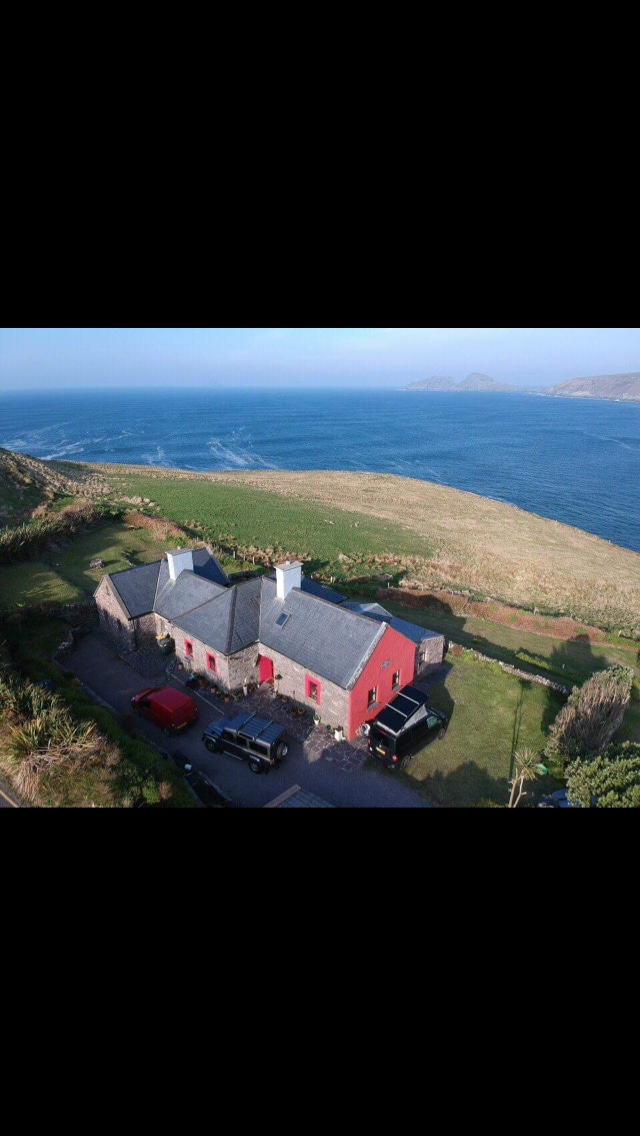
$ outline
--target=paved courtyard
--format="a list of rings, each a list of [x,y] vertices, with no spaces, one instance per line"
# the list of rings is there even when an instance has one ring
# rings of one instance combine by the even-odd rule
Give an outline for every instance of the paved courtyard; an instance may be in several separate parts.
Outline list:
[[[292,717],[292,706],[276,698],[271,689],[261,688],[244,700],[226,702],[204,690],[189,691],[200,709],[200,724],[178,738],[167,739],[153,724],[142,721],[139,727],[157,744],[175,757],[179,755],[208,776],[235,802],[245,807],[263,807],[296,784],[339,808],[429,808],[418,795],[385,772],[366,766],[366,741],[362,738],[351,744],[336,742],[333,734],[315,726],[310,711],[303,717]],[[268,775],[255,777],[244,764],[218,754],[210,755],[201,741],[203,729],[216,720],[234,716],[240,712],[250,712],[285,725],[292,742],[289,755],[281,767]],[[150,684],[95,633],[80,641],[65,661],[65,665],[119,714],[130,714],[131,698]],[[153,680],[154,684],[169,684],[183,689],[187,675],[178,671],[173,660],[167,673],[167,660],[161,659],[161,669]]]

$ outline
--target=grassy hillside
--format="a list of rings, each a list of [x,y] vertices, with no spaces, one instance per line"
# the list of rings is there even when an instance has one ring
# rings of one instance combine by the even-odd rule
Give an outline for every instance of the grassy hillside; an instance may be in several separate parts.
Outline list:
[[[53,501],[71,492],[77,496],[108,495],[114,500],[142,501],[146,512],[167,518],[184,527],[192,538],[225,539],[236,545],[274,553],[287,552],[304,556],[318,573],[345,583],[388,574],[395,583],[411,583],[426,590],[446,590],[499,600],[528,610],[567,615],[601,628],[640,632],[640,556],[581,531],[478,496],[427,483],[385,475],[264,471],[202,474],[139,467],[97,466],[37,462],[0,452],[0,504],[13,509],[21,493],[48,493]],[[31,478],[26,488],[19,478]]]
[[[95,499],[109,491],[108,482],[89,467],[66,463],[44,462],[0,448],[0,525],[24,518],[43,505],[47,506],[63,498],[75,499],[80,496]]]
[[[380,560],[369,568],[370,576],[385,571],[384,558],[396,556],[401,562],[385,569],[426,589],[448,589],[496,599],[531,610],[570,615],[599,627],[640,631],[640,556],[583,532],[491,500],[428,483],[384,475],[321,473],[244,472],[202,475],[136,468],[98,467],[117,493],[151,498],[163,514],[184,525],[197,521],[213,534],[231,533],[243,544],[265,547],[278,542],[288,551],[308,555],[326,565],[338,579],[345,574],[344,556],[366,560],[352,575],[363,575],[369,555]]]

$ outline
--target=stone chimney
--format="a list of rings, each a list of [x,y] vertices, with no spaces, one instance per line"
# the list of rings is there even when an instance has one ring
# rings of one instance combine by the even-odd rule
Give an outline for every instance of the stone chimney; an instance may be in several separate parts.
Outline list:
[[[284,601],[293,589],[301,589],[302,585],[302,573],[303,565],[299,562],[292,562],[288,561],[284,564],[276,567],[277,591],[277,599]]]
[[[169,569],[170,579],[175,582],[183,571],[194,571],[194,567],[193,554],[192,550],[183,549],[167,552],[167,558]]]

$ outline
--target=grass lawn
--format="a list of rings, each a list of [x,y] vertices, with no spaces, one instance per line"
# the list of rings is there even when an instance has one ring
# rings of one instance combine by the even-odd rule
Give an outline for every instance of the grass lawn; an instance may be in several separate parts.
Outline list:
[[[432,802],[448,808],[468,808],[486,799],[506,806],[509,795],[508,783],[512,776],[514,755],[520,749],[527,747],[542,755],[546,742],[547,732],[563,705],[562,697],[537,684],[525,682],[507,674],[497,665],[482,663],[466,653],[452,660],[453,668],[446,681],[432,691],[432,703],[450,717],[450,726],[444,742],[437,741],[416,757],[406,772],[386,775],[404,778],[410,786]],[[640,705],[633,703],[627,713],[619,739],[640,742]],[[550,778],[542,779],[530,790],[532,801],[561,786],[562,769],[552,768]]]
[[[92,596],[106,571],[111,573],[160,559],[168,547],[167,542],[159,541],[145,529],[132,529],[123,524],[109,524],[76,537],[71,544],[56,553],[51,553],[47,563],[40,561],[29,561],[13,566],[0,568],[0,609],[11,608],[20,604],[28,605],[53,601],[70,602],[86,599]],[[90,561],[96,558],[103,559],[105,569],[89,569]]]
[[[398,617],[442,633],[461,645],[514,665],[523,670],[548,676],[566,685],[581,684],[594,673],[616,664],[631,667],[640,676],[637,644],[628,648],[607,643],[593,643],[564,640],[512,628],[506,625],[473,617],[460,617],[428,609],[408,609],[394,602],[382,604],[393,614]]]
[[[98,528],[78,537],[70,545],[51,557],[57,572],[70,584],[88,596],[92,596],[106,572],[113,573],[135,566],[161,559],[170,545],[165,541],[159,541],[146,529],[133,529],[121,523],[117,523]],[[103,559],[105,569],[89,569],[90,561],[97,558]]]
[[[426,557],[430,555],[428,540],[408,531],[403,525],[309,501],[302,501],[237,483],[172,479],[155,476],[122,476],[119,487],[125,495],[152,499],[159,506],[162,516],[188,527],[194,522],[203,526],[208,535],[216,539],[221,536],[232,537],[238,544],[266,549],[273,548],[311,557],[329,564],[338,563],[341,554],[351,557],[365,557],[376,554],[412,555]]]
[[[468,808],[486,799],[506,806],[509,796],[508,783],[512,775],[514,754],[526,746],[537,752],[544,751],[546,731],[561,709],[562,699],[545,687],[524,682],[503,672],[499,666],[477,662],[471,655],[466,654],[453,660],[453,668],[446,682],[433,690],[432,699],[434,705],[449,715],[450,725],[445,741],[435,743],[417,757],[406,772],[387,776],[405,778],[409,785],[430,801],[446,807]],[[541,781],[539,793],[551,785]]]
[[[84,599],[82,591],[45,564],[39,561],[30,561],[18,565],[0,568],[0,610],[11,609],[21,604],[28,606],[51,602],[72,602]]]
[[[277,542],[291,552],[304,553],[332,564],[338,555],[391,554],[417,557],[410,574],[427,588],[464,591],[482,599],[487,596],[530,610],[567,615],[610,630],[640,628],[640,556],[587,534],[488,499],[423,482],[383,475],[343,473],[261,471],[203,475],[136,467],[96,466],[94,472],[109,481],[114,495],[145,496],[158,504],[164,514],[187,527],[194,519],[216,535],[232,532],[239,542],[267,548]]]

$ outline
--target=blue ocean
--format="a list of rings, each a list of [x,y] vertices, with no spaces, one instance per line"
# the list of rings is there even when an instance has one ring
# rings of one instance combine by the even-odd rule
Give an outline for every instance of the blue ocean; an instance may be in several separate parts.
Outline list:
[[[211,390],[183,388],[176,390],[0,394],[0,446],[41,458],[76,461],[142,464],[202,471],[265,469],[322,469],[381,472],[426,480],[487,496],[588,531],[620,545],[640,552],[640,404],[543,398],[530,395],[422,393],[387,390]]]

